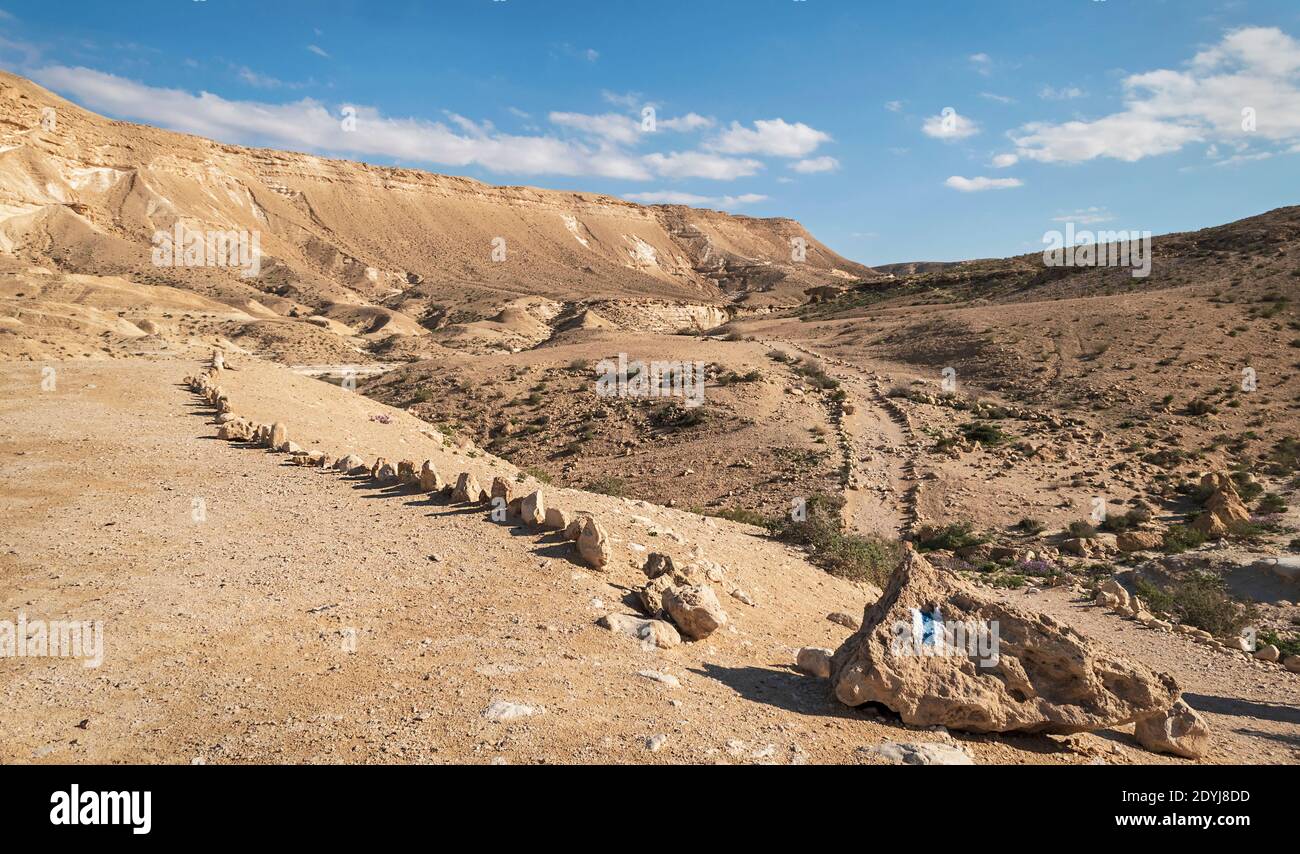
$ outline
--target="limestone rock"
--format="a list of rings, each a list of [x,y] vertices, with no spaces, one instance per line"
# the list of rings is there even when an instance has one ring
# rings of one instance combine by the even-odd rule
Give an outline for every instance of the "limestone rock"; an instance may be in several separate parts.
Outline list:
[[[578,551],[583,560],[596,569],[603,568],[610,560],[612,556],[612,549],[608,534],[602,526],[592,517],[588,516],[583,521],[577,541]]]
[[[1288,655],[1282,662],[1284,668],[1288,671],[1294,673],[1300,673],[1300,655]]]
[[[666,574],[671,574],[675,572],[675,566],[672,558],[668,555],[656,552],[649,554],[643,567],[643,571],[648,578],[655,579]]]
[[[452,496],[453,501],[459,503],[479,503],[483,495],[483,491],[476,478],[472,472],[462,472],[458,477]]]
[[[1168,710],[1139,719],[1135,727],[1135,736],[1140,744],[1152,751],[1168,753],[1194,759],[1204,755],[1209,745],[1209,730],[1203,718],[1180,698]]]
[[[350,474],[353,474],[366,470],[365,461],[359,456],[355,454],[349,454],[336,461],[333,465],[334,470]]]
[[[941,574],[920,555],[909,551],[882,595],[865,613],[862,628],[844,642],[832,658],[831,679],[836,696],[849,707],[877,701],[899,714],[905,724],[985,732],[1045,732],[1066,734],[1122,725],[1170,708],[1180,693],[1174,680],[1138,664],[1105,655],[1077,632],[1048,616],[1026,611],[982,592],[954,574]],[[947,637],[954,626],[970,626],[966,646],[934,644],[934,637]],[[927,634],[912,640],[911,628],[916,622],[927,626]],[[981,650],[974,640],[986,641]]]
[[[572,515],[571,519],[568,525],[564,530],[565,539],[572,541],[577,541],[582,533],[586,520],[592,518],[591,513],[584,511],[579,511]]]
[[[1250,514],[1236,489],[1232,478],[1228,473],[1221,472],[1206,474],[1201,481],[1201,488],[1210,494],[1203,504],[1204,510],[1192,523],[1192,527],[1212,539],[1219,539],[1228,534],[1234,524],[1250,522]]]
[[[690,585],[681,587],[671,586],[663,592],[663,607],[672,620],[685,635],[695,640],[703,639],[727,623],[728,618],[711,586],[706,585]]]
[[[244,419],[235,419],[221,425],[218,432],[218,438],[230,441],[249,441],[253,438],[252,425]]]
[[[417,471],[415,467],[415,462],[411,460],[400,460],[397,465],[397,479],[401,484],[409,486],[414,486],[418,485],[419,480]]]
[[[974,760],[965,750],[957,746],[938,742],[906,743],[898,742],[886,742],[878,746],[867,748],[863,751],[867,756],[893,764],[908,765],[975,765]]]
[[[551,506],[547,507],[543,527],[552,530],[563,530],[567,529],[571,521],[571,517],[568,511],[558,507]]]
[[[520,515],[524,524],[536,527],[542,525],[546,516],[546,511],[542,491],[539,489],[522,498],[520,506]]]
[[[387,459],[379,456],[370,467],[370,477],[373,479],[378,479],[380,471],[386,466],[390,465]]]
[[[425,460],[422,465],[418,477],[418,487],[421,492],[432,492],[441,491],[445,484],[444,483],[434,464],[431,460]]]
[[[1136,531],[1126,531],[1117,535],[1117,546],[1120,551],[1126,553],[1157,550],[1162,547],[1164,539],[1161,532],[1138,530]]]
[[[803,647],[797,652],[796,669],[801,672],[811,676],[826,678],[830,677],[830,662],[834,652],[830,649],[815,647]]]
[[[681,637],[676,628],[665,621],[641,618],[622,614],[609,614],[599,620],[599,625],[612,631],[640,640],[644,645],[662,648],[668,648],[681,644]]]
[[[1272,663],[1278,661],[1280,657],[1280,649],[1275,645],[1270,644],[1260,648],[1254,653],[1254,658],[1261,661]]]
[[[276,422],[270,427],[269,440],[271,447],[278,447],[288,440],[287,426],[282,422]]]
[[[494,505],[496,504],[496,499],[501,498],[504,505],[508,506],[514,497],[514,488],[512,483],[504,477],[498,475],[494,477],[491,484],[490,495]]]
[[[381,483],[393,483],[397,481],[398,473],[397,468],[390,462],[381,458],[374,472],[373,477]]]

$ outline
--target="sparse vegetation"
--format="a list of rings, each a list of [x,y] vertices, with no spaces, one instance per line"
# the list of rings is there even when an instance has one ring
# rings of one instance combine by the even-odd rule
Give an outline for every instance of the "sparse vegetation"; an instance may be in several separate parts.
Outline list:
[[[1146,580],[1139,580],[1135,586],[1137,594],[1152,611],[1172,616],[1181,623],[1201,629],[1219,637],[1233,636],[1258,617],[1254,607],[1236,602],[1226,591],[1223,580],[1217,576],[1205,573],[1196,573],[1187,578],[1158,586]]]
[[[917,543],[918,550],[923,552],[943,549],[955,551],[955,550],[985,543],[990,540],[987,536],[976,531],[971,523],[963,521],[927,531],[922,531],[922,536]]]
[[[857,581],[865,581],[883,586],[898,564],[901,554],[897,543],[883,539],[845,533],[840,512],[844,502],[840,496],[813,495],[805,503],[805,519],[797,521],[784,516],[770,524],[771,533],[778,539],[808,548],[813,561],[834,575]]]

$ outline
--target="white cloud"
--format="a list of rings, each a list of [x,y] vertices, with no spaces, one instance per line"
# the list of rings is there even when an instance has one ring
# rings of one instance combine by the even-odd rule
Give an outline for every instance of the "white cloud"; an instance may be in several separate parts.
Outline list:
[[[638,92],[634,92],[618,93],[607,90],[602,90],[601,95],[602,99],[611,104],[616,106],[620,106],[626,109],[639,109],[647,103],[642,94]]]
[[[595,62],[600,56],[599,52],[594,49],[588,48],[584,53],[585,58],[590,62]]]
[[[488,123],[479,123],[448,113],[450,121],[461,129],[460,133],[441,122],[385,117],[371,107],[356,106],[357,130],[343,131],[339,113],[310,98],[282,104],[228,100],[210,93],[153,87],[91,69],[56,66],[35,71],[33,77],[43,85],[68,94],[93,109],[223,141],[359,156],[376,156],[455,167],[479,166],[500,173],[586,175],[638,180],[653,178],[654,173],[641,157],[605,147],[593,147],[548,136],[522,136],[495,132]]]
[[[976,71],[980,74],[986,76],[990,75],[992,70],[992,59],[988,54],[980,52],[970,55],[968,59]]]
[[[891,112],[898,112],[902,110],[903,106],[903,102],[898,100],[893,100],[885,103],[885,109]]]
[[[736,122],[732,122],[731,127],[709,143],[709,148],[729,154],[762,154],[787,157],[802,157],[814,151],[820,144],[831,140],[830,135],[802,123],[789,123],[780,118],[754,121],[754,129],[747,128]]]
[[[1072,222],[1078,225],[1086,225],[1097,224],[1111,221],[1115,219],[1114,215],[1104,207],[1093,206],[1052,218],[1053,222]]]
[[[1128,76],[1123,82],[1125,107],[1122,111],[1090,121],[1028,123],[1011,135],[1021,156],[1043,162],[1076,162],[1105,157],[1132,162],[1146,157],[1175,152],[1192,143],[1205,142],[1294,144],[1300,140],[1300,43],[1278,29],[1255,27],[1229,31],[1218,44],[1199,52],[1183,71],[1164,69]],[[1252,109],[1257,120],[1254,132],[1243,128],[1243,110]]]
[[[626,194],[623,198],[644,204],[687,205],[695,206],[714,205],[724,208],[731,208],[763,201],[767,199],[766,195],[748,193],[750,194],[718,196],[707,196],[675,191],[656,191],[640,193]]]
[[[1014,98],[990,92],[980,92],[980,97],[1000,103],[1005,104],[1011,104],[1016,102]]]
[[[921,130],[928,136],[948,140],[954,140],[966,138],[979,133],[980,129],[978,123],[973,120],[959,114],[952,107],[945,107],[941,113],[925,119]]]
[[[1050,86],[1044,86],[1039,92],[1039,97],[1046,100],[1069,100],[1083,97],[1085,94],[1082,89],[1074,86],[1063,87],[1058,89]]]
[[[712,127],[716,123],[712,118],[704,117],[692,112],[679,117],[663,119],[658,119],[656,125],[657,129],[663,129],[686,132]]]
[[[320,47],[314,44],[306,46],[307,50],[324,58],[330,58],[330,54]]]
[[[1015,165],[1019,162],[1019,157],[1011,153],[996,154],[992,159],[991,164],[994,168],[1008,168]]]
[[[1015,178],[996,178],[980,177],[968,178],[960,176],[951,176],[945,181],[945,185],[953,189],[963,192],[976,192],[1014,188],[1023,186],[1023,182]]]
[[[841,163],[835,158],[828,155],[815,158],[799,160],[791,164],[790,168],[798,173],[808,174],[833,171],[837,170]]]
[[[551,112],[548,117],[553,124],[577,130],[585,134],[624,144],[634,144],[641,135],[640,123],[625,115],[610,113],[599,115],[591,115],[563,112]]]
[[[715,180],[731,180],[756,174],[762,167],[762,163],[752,159],[731,158],[704,152],[689,151],[685,152],[654,153],[644,156],[643,161],[660,177],[681,178],[705,178]]]

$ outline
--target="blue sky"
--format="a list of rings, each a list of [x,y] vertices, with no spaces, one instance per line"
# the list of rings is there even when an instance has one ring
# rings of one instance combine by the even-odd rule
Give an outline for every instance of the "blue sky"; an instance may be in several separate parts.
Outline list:
[[[0,63],[97,112],[217,138],[469,176],[488,182],[601,192],[642,201],[678,201],[758,216],[793,216],[838,252],[865,263],[1000,256],[1040,250],[1044,233],[1065,223],[1166,232],[1211,226],[1300,201],[1300,7],[1294,0],[1007,0],[889,3],[860,0],[442,0],[426,3],[175,0],[127,3],[0,1]],[[645,107],[653,107],[653,133],[642,128]],[[347,130],[343,108],[355,109],[355,124]]]

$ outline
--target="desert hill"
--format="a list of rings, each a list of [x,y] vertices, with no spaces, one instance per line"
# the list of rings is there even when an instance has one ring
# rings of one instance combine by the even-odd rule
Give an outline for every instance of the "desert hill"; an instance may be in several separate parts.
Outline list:
[[[68,102],[22,78],[2,73],[0,84],[0,247],[21,260],[70,272],[131,276],[135,281],[190,290],[243,309],[252,302],[279,317],[335,319],[365,339],[423,335],[427,327],[452,343],[513,347],[518,326],[499,316],[530,298],[544,298],[552,315],[579,314],[587,301],[606,299],[670,299],[725,320],[733,306],[793,305],[804,301],[803,290],[861,278],[872,271],[828,250],[793,220],[752,218],[676,206],[643,206],[604,195],[485,185],[474,180],[287,152],[247,148],[104,118]],[[224,267],[159,267],[150,262],[154,232],[170,232],[178,222],[192,230],[258,232],[263,265],[255,278]],[[791,261],[793,238],[805,240],[806,259]],[[54,109],[55,125],[48,131],[40,124],[45,109]],[[464,325],[497,320],[505,330]]]

